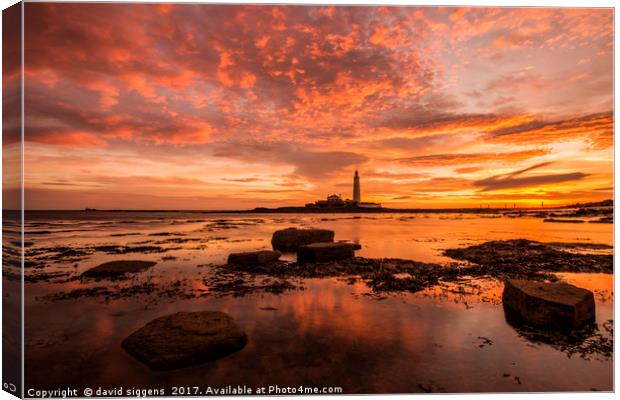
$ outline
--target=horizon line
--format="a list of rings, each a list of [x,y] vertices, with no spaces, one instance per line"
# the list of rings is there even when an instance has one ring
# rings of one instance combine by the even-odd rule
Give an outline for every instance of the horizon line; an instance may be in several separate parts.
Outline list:
[[[21,211],[30,212],[55,212],[59,211],[82,212],[201,212],[216,213],[220,212],[227,213],[242,212],[283,211],[287,209],[292,209],[307,210],[311,213],[319,213],[323,212],[328,213],[332,211],[338,211],[355,213],[359,212],[372,213],[379,213],[382,211],[392,211],[396,212],[400,211],[423,210],[501,210],[533,210],[550,209],[567,207],[583,205],[591,203],[599,203],[607,200],[596,202],[580,203],[556,205],[550,205],[546,207],[534,206],[526,206],[514,208],[508,207],[445,207],[427,208],[423,207],[403,208],[395,208],[387,207],[371,209],[329,208],[322,209],[318,208],[307,208],[303,206],[284,206],[275,208],[261,207],[256,207],[252,209],[130,209],[108,208],[58,209],[3,209],[2,212],[17,212]],[[290,212],[299,212],[294,210]]]

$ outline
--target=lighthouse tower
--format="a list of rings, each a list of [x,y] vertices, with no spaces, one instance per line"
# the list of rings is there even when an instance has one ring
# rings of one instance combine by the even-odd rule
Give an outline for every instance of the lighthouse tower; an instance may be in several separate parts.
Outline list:
[[[353,201],[357,204],[361,203],[360,183],[358,171],[356,169],[354,177],[353,194]]]

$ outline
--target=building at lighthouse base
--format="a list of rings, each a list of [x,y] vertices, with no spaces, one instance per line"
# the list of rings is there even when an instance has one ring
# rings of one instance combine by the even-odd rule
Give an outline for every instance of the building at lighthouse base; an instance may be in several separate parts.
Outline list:
[[[367,202],[357,202],[350,199],[342,199],[341,195],[334,194],[327,196],[326,200],[318,200],[313,203],[309,203],[304,206],[307,208],[380,208],[383,206],[379,203]]]

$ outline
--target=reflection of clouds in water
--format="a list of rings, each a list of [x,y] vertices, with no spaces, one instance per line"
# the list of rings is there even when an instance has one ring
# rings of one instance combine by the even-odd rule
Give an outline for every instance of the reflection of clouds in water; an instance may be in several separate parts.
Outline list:
[[[581,374],[583,367],[552,348],[527,348],[505,322],[501,308],[490,304],[477,304],[470,310],[448,298],[444,300],[417,295],[394,296],[382,301],[350,294],[366,292],[362,285],[350,286],[334,281],[310,280],[305,292],[292,292],[283,296],[257,296],[218,299],[210,298],[164,303],[149,309],[138,308],[132,301],[112,302],[108,305],[95,304],[91,301],[61,304],[65,318],[72,314],[72,323],[60,317],[50,326],[38,326],[31,332],[43,336],[62,336],[61,332],[69,328],[76,336],[43,353],[31,353],[31,360],[51,364],[63,363],[63,376],[57,376],[53,371],[42,376],[33,370],[30,375],[33,380],[60,379],[55,382],[71,382],[71,376],[81,376],[87,382],[100,382],[104,384],[161,384],[161,376],[156,376],[136,361],[126,356],[118,344],[127,335],[153,318],[178,311],[221,310],[232,315],[248,334],[249,344],[243,351],[214,363],[165,373],[165,383],[190,384],[206,380],[223,384],[301,384],[341,385],[350,391],[418,391],[418,384],[432,381],[451,391],[482,390],[514,390],[511,381],[491,379],[500,369],[519,374],[523,381],[522,390],[530,390],[535,374],[546,377],[545,391],[576,384],[602,386],[607,382],[606,364],[595,366],[587,376],[574,381],[564,379],[567,373]],[[109,346],[94,365],[75,364],[60,354],[68,346],[80,350]],[[34,321],[43,322],[48,314],[45,306],[36,305],[31,314]],[[476,339],[479,335],[490,338],[494,344],[480,349]],[[72,365],[87,368],[76,375],[70,374]],[[549,369],[548,365],[564,365],[563,370]],[[264,306],[277,309],[266,312]]]

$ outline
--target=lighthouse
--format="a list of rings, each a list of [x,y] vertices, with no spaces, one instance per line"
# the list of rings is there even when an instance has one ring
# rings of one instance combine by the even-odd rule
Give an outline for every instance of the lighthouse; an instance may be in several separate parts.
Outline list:
[[[356,169],[354,177],[353,192],[353,199],[354,203],[358,204],[361,203],[360,183],[358,171]]]
[[[361,200],[360,179],[359,172],[355,170],[353,186],[353,199],[344,199],[338,194],[334,194],[328,195],[326,200],[318,200],[313,203],[308,203],[304,206],[307,208],[343,208],[347,207],[355,209],[360,208],[381,208],[381,203],[373,202],[362,202]]]

